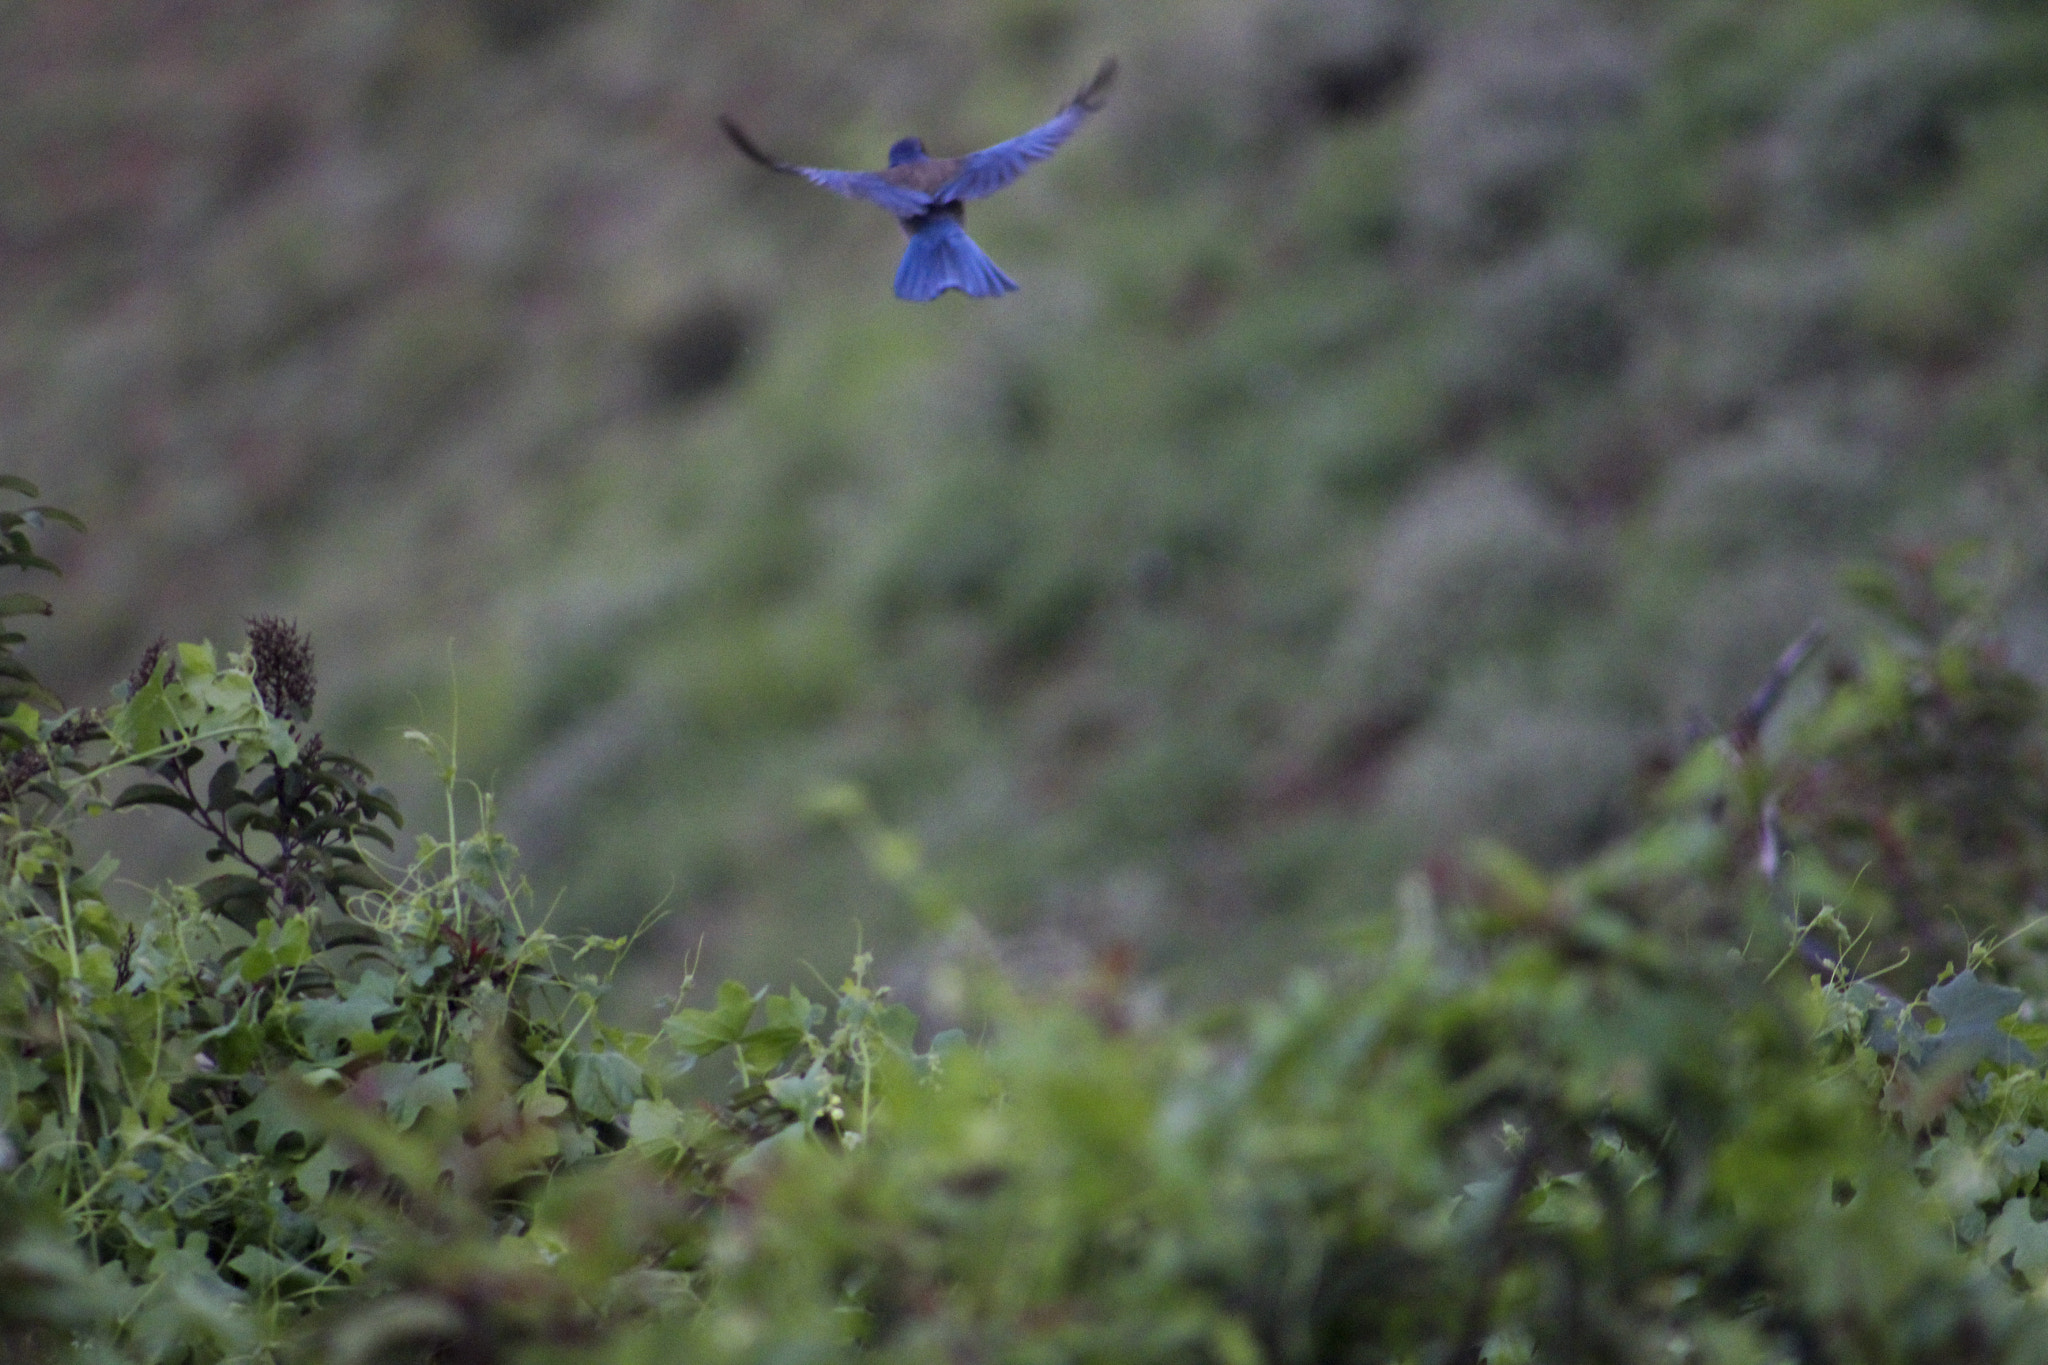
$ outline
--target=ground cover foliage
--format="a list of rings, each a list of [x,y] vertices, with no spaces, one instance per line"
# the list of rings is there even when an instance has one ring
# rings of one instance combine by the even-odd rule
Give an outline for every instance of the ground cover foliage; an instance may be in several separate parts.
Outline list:
[[[288,622],[256,620],[244,648],[153,647],[104,707],[66,708],[8,654],[6,894],[0,929],[0,1331],[19,1360],[449,1362],[993,1358],[1258,1361],[2003,1361],[2047,1358],[2048,1023],[2037,1022],[2048,715],[1996,636],[1996,564],[1962,554],[1902,561],[1857,583],[1881,625],[1832,647],[1803,636],[1728,722],[1680,756],[1625,835],[1558,873],[1490,844],[1404,881],[1389,919],[1364,906],[1342,943],[1281,990],[1195,1022],[1143,1021],[1115,964],[1062,992],[1025,998],[992,976],[952,983],[970,1032],[930,1037],[855,964],[835,987],[684,989],[653,1029],[621,1030],[597,1012],[620,940],[558,938],[537,921],[484,801],[465,821],[452,755],[422,735],[449,788],[434,829],[399,854],[400,814],[361,766],[329,750],[311,722],[317,688],[310,642]],[[142,888],[76,856],[82,830],[146,816],[179,823],[219,870]],[[62,514],[14,508],[1,527],[16,567],[38,567],[32,533]]]

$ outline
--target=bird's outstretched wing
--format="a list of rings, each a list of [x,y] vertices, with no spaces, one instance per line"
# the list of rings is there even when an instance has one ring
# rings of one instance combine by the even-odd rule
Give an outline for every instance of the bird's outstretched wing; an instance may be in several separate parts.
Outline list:
[[[989,196],[1016,180],[1029,166],[1050,156],[1085,122],[1089,115],[1103,107],[1106,92],[1117,72],[1117,60],[1112,56],[1104,61],[1094,76],[1052,119],[1021,135],[959,158],[960,171],[933,195],[934,202],[967,201]]]
[[[900,218],[915,217],[927,211],[933,203],[932,195],[892,181],[880,173],[823,169],[797,165],[771,156],[760,149],[730,117],[720,116],[718,122],[728,137],[744,155],[771,170],[799,176],[816,185],[846,197],[875,203]]]

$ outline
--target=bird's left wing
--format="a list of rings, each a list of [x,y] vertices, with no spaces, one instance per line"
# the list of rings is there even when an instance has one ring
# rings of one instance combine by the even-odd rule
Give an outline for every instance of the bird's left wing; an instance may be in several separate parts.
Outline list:
[[[771,156],[760,149],[731,118],[722,115],[718,121],[726,135],[742,153],[762,166],[777,172],[800,176],[813,184],[843,196],[875,203],[900,218],[916,217],[931,208],[934,196],[892,181],[880,173],[823,169],[797,165]]]
[[[1033,164],[1048,157],[1076,132],[1089,116],[1104,106],[1106,90],[1116,76],[1117,62],[1113,56],[1104,61],[1093,78],[1053,118],[1026,133],[959,158],[961,170],[932,196],[936,202],[965,201],[986,197],[1009,185]]]

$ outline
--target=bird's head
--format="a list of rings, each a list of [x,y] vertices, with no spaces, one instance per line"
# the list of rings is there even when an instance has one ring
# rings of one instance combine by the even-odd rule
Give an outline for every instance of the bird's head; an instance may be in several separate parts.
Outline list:
[[[889,165],[893,167],[927,159],[927,154],[921,139],[914,137],[906,137],[893,144],[889,152]]]

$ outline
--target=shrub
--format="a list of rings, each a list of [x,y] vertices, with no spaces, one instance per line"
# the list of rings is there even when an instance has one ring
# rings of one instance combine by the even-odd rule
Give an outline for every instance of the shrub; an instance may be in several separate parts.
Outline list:
[[[869,982],[865,956],[826,1001],[728,984],[641,1034],[601,1019],[606,967],[626,940],[561,941],[533,922],[486,800],[458,826],[453,755],[420,735],[448,783],[447,828],[390,857],[397,813],[364,771],[320,741],[310,643],[286,622],[255,621],[246,649],[156,648],[107,709],[47,714],[21,701],[5,722],[7,879],[0,932],[0,1341],[16,1359],[608,1365],[675,1360],[1634,1361],[2028,1361],[2048,1353],[2048,1233],[2033,1214],[2048,1160],[2048,1033],[2020,988],[2041,975],[2019,908],[2037,897],[2048,833],[2039,696],[2001,662],[1966,564],[1930,558],[1862,586],[1894,626],[1822,689],[1793,687],[1817,637],[1802,638],[1725,729],[1685,754],[1634,831],[1556,876],[1490,845],[1401,885],[1395,935],[1366,924],[1279,995],[1198,1024],[1141,1023],[1126,963],[1106,961],[1061,992],[1026,1000],[993,977],[952,982],[981,1035],[916,1042],[917,1020]],[[220,873],[128,903],[106,862],[79,867],[80,829],[151,805],[191,824]],[[1970,909],[1957,936],[1924,940],[1908,907],[1938,896]],[[732,1073],[693,1107],[678,1102],[682,1073],[714,1056]],[[1894,946],[1913,948],[1913,975],[1887,969]]]
[[[114,1358],[171,1362],[269,1357],[295,1322],[365,1278],[420,1266],[444,1291],[432,1311],[398,1315],[388,1298],[343,1333],[351,1343],[585,1332],[593,1319],[584,1299],[513,1293],[565,1218],[553,1177],[622,1151],[660,1174],[661,1197],[634,1205],[654,1225],[717,1191],[731,1162],[795,1124],[849,1138],[865,1124],[862,1092],[847,1083],[910,1042],[910,1017],[854,974],[831,1010],[795,991],[773,998],[728,983],[710,1010],[674,1009],[655,1033],[630,1033],[601,1021],[598,1007],[625,939],[562,940],[536,921],[484,800],[472,825],[458,823],[453,757],[422,734],[448,785],[446,837],[421,836],[411,857],[389,857],[400,815],[362,764],[330,750],[309,724],[316,693],[311,643],[285,621],[252,621],[247,648],[224,656],[209,645],[153,646],[107,709],[42,712],[20,699],[0,727],[5,882],[0,892],[0,1155],[7,1166],[8,1238],[0,1245],[1,1325],[74,1333]],[[84,825],[128,822],[143,807],[168,809],[196,830],[215,875],[124,898],[111,855],[85,868],[76,853]],[[730,1046],[737,1082],[716,1108],[688,1115],[658,1097],[661,1081]],[[643,1300],[687,1292],[692,1261],[688,1237],[669,1237]],[[25,527],[63,514],[31,508],[0,517],[12,564],[39,569]],[[59,1225],[97,1269],[89,1276],[52,1251],[46,1227]],[[19,697],[48,695],[9,657]],[[433,1249],[472,1245],[489,1248],[476,1264]],[[58,1221],[14,1223],[36,1208],[62,1210]],[[21,593],[0,606],[46,609]]]

